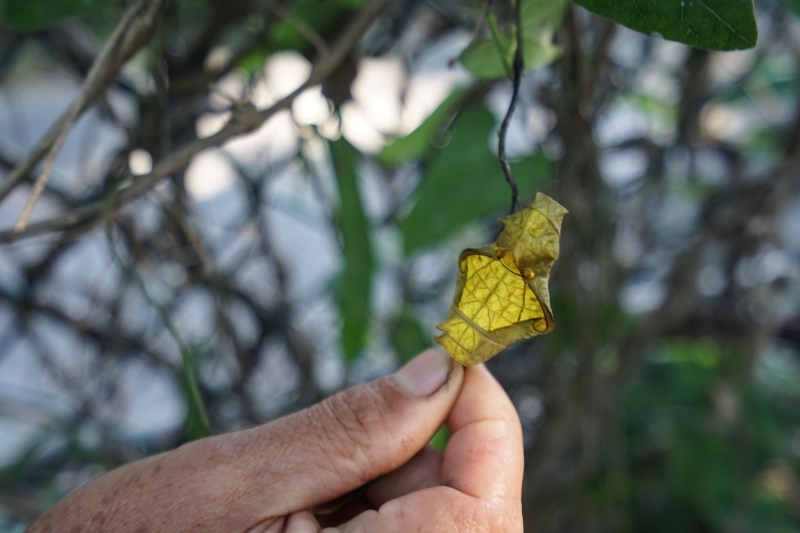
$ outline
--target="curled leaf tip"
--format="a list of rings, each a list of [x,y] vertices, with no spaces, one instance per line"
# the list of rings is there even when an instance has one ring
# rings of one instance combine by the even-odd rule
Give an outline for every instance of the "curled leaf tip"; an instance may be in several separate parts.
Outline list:
[[[468,366],[486,361],[510,345],[525,339],[552,331],[554,322],[550,305],[548,282],[551,269],[559,254],[559,242],[561,223],[568,210],[547,196],[539,192],[533,202],[521,210],[502,219],[504,227],[496,241],[480,248],[463,250],[459,258],[459,276],[453,301],[446,319],[436,327],[443,332],[434,339],[457,361]]]

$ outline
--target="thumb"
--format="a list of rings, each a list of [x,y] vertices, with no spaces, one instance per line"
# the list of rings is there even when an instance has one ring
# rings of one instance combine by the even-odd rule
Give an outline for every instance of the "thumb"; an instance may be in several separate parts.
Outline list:
[[[239,485],[247,490],[235,495],[237,503],[266,516],[281,516],[318,505],[345,494],[405,463],[425,445],[450,412],[462,385],[463,367],[455,364],[447,354],[438,350],[428,350],[415,358],[395,374],[342,392],[310,408],[257,428],[213,438],[233,440],[215,448],[227,450],[226,475],[239,477]]]

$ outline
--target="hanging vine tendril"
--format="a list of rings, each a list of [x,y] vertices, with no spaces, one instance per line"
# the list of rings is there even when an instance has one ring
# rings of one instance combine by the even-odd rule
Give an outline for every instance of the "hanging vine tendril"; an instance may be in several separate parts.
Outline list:
[[[512,67],[512,75],[513,91],[508,110],[498,132],[498,156],[507,182],[511,190],[511,205],[510,214],[516,212],[518,208],[519,196],[518,187],[506,155],[506,143],[507,131],[517,103],[521,80],[524,68],[523,34],[521,20],[521,8],[522,0],[517,0],[515,4],[516,46]]]

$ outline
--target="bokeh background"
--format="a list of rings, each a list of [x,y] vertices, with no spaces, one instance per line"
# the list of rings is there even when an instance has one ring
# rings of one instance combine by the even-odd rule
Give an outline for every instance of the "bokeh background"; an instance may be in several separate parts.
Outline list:
[[[0,206],[0,531],[20,531],[70,490],[111,468],[212,433],[252,427],[309,405],[343,388],[382,376],[428,346],[452,299],[459,250],[493,241],[511,198],[497,159],[497,129],[508,108],[512,87],[501,63],[459,62],[464,47],[490,42],[492,22],[502,31],[514,25],[508,2],[450,1],[172,0],[160,6],[152,33],[70,130],[26,234],[12,233],[37,175],[32,173],[4,194]],[[753,49],[725,52],[703,50],[635,32],[571,4],[542,19],[506,142],[524,203],[542,191],[569,208],[551,288],[556,330],[508,349],[487,364],[511,396],[523,423],[526,451],[524,506],[526,532],[800,532],[800,5],[793,1],[756,0],[759,41]],[[132,2],[6,1],[0,33],[0,186],[81,93],[81,83]],[[282,101],[334,56],[333,68],[244,134],[223,136],[226,128]],[[188,146],[195,150],[166,171],[160,165]]]

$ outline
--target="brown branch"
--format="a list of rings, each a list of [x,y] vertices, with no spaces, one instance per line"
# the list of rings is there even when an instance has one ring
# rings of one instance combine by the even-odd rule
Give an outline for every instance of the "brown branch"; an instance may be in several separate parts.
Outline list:
[[[44,166],[18,224],[16,230],[20,231],[24,229],[33,206],[43,190],[54,164],[57,155],[71,127],[80,116],[103,92],[114,79],[124,65],[149,39],[162,7],[163,0],[142,0],[127,12],[111,37],[95,61],[84,83],[78,98],[71,107],[48,131],[44,137],[23,162],[19,164],[0,187],[0,201],[28,175],[46,155]]]
[[[200,274],[203,280],[207,280],[213,275],[214,271],[213,260],[209,251],[208,247],[189,219],[189,214],[186,208],[185,202],[179,200],[166,204],[161,204],[164,210],[173,217],[186,240],[193,250],[200,264]]]
[[[207,149],[218,146],[233,137],[254,131],[264,122],[281,110],[289,108],[294,99],[309,87],[319,84],[333,74],[344,61],[375,19],[388,4],[388,0],[375,0],[365,7],[342,34],[332,48],[330,54],[316,64],[308,80],[293,92],[268,108],[260,111],[249,104],[240,104],[234,110],[233,117],[223,129],[210,137],[198,139],[174,152],[155,165],[152,171],[146,175],[128,178],[120,187],[113,206],[116,209],[151,189],[159,180],[184,168],[195,155]],[[95,224],[101,219],[109,197],[104,197],[58,218],[32,225],[21,231],[10,231],[0,232],[0,243],[13,241],[19,238],[44,232],[66,230],[81,224]]]

